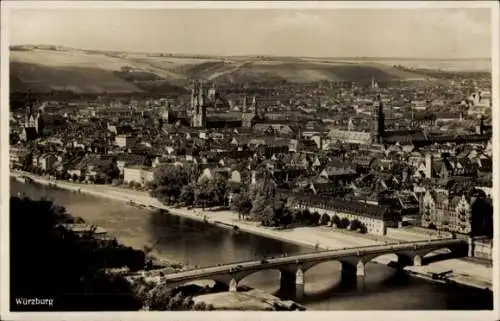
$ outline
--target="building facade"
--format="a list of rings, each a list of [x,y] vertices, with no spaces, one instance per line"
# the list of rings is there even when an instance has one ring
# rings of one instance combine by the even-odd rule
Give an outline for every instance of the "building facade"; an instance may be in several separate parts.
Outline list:
[[[342,219],[348,219],[351,223],[354,219],[360,221],[366,228],[368,233],[379,235],[386,235],[388,227],[398,227],[401,220],[400,215],[387,208],[381,206],[341,199],[314,196],[310,195],[294,195],[294,208],[303,210],[307,209],[311,212],[318,212],[321,216],[325,213],[329,216],[331,221],[335,215]]]

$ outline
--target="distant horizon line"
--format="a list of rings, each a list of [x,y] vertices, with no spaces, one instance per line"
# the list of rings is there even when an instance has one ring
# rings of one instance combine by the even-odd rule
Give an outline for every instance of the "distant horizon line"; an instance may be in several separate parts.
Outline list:
[[[275,58],[307,59],[366,59],[397,60],[421,60],[444,61],[460,61],[483,60],[487,60],[492,61],[491,57],[446,58],[428,57],[399,57],[395,56],[391,57],[387,56],[331,56],[327,57],[323,56],[291,56],[272,54],[211,54],[189,53],[171,52],[139,51],[110,49],[91,49],[77,48],[63,45],[45,44],[20,44],[16,45],[9,45],[9,51],[16,47],[37,47],[44,49],[43,47],[53,47],[61,49],[92,52],[115,53],[143,54],[156,55],[168,55],[190,57],[219,57],[223,58],[240,57],[252,57]]]

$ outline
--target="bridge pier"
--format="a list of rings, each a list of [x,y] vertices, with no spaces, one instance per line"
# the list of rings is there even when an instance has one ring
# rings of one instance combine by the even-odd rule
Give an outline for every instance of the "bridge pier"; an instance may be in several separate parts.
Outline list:
[[[296,272],[295,275],[295,297],[299,299],[303,297],[304,293],[304,289],[305,287],[304,283],[305,283],[304,273],[303,269],[299,267]]]
[[[283,269],[281,270],[280,271],[280,291],[284,293],[295,293],[296,287],[296,271],[291,271],[287,269]]]
[[[406,266],[408,266],[414,264],[414,262],[412,258],[407,255],[399,254],[397,254],[398,259],[397,263],[397,267],[399,268],[403,268]]]
[[[468,245],[467,250],[468,248],[467,256],[470,257],[474,257],[474,245],[475,247],[474,241],[472,237],[468,237],[467,242]]]
[[[238,284],[238,283],[235,278],[234,279],[233,277],[229,283],[229,291],[232,292],[237,292]]]
[[[359,277],[364,277],[365,275],[365,263],[361,260],[359,260],[356,266],[356,276]]]
[[[416,266],[422,266],[422,256],[420,255],[415,255],[413,258],[413,265]]]
[[[358,279],[363,280],[365,276],[365,266],[364,261],[360,260],[355,264],[348,262],[341,262],[341,278],[342,282],[353,283],[357,283]]]

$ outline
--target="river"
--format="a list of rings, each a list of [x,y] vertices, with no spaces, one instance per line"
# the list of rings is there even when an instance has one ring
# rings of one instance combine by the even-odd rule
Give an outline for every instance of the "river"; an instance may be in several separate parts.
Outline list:
[[[133,207],[121,202],[66,191],[36,184],[23,184],[11,179],[11,196],[23,191],[27,197],[38,199],[44,197],[66,207],[69,213],[82,218],[89,223],[103,227],[125,245],[141,249],[146,245],[157,243],[153,254],[170,260],[198,267],[281,255],[283,253],[293,254],[309,252],[314,250],[241,232],[237,232],[175,216]],[[488,310],[493,308],[493,295],[489,292],[467,287],[437,284],[417,278],[383,265],[373,263],[367,264],[364,284],[344,284],[340,278],[340,264],[336,262],[327,262],[308,270],[305,276],[305,295],[300,298],[294,298],[291,294],[281,293],[277,296],[288,299],[294,299],[310,310]],[[258,288],[275,294],[279,287],[279,272],[271,270],[255,273],[242,280],[240,284]]]

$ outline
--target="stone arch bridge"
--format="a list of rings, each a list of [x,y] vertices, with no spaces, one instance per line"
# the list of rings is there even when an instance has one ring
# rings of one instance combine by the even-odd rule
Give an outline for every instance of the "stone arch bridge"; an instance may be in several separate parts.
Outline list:
[[[400,268],[410,265],[419,266],[423,264],[423,259],[425,255],[437,250],[449,249],[455,257],[468,256],[468,241],[459,239],[441,239],[424,241],[406,242],[331,250],[260,260],[247,261],[199,268],[163,275],[161,279],[173,287],[189,282],[199,280],[211,280],[222,283],[229,287],[229,291],[237,291],[238,283],[246,277],[254,273],[264,270],[280,270],[280,282],[281,288],[294,288],[298,291],[304,287],[304,272],[321,263],[331,261],[337,261],[341,263],[342,277],[352,278],[365,277],[365,264],[379,256],[389,254],[395,254],[398,258],[396,266]],[[155,270],[156,274],[162,270]]]

